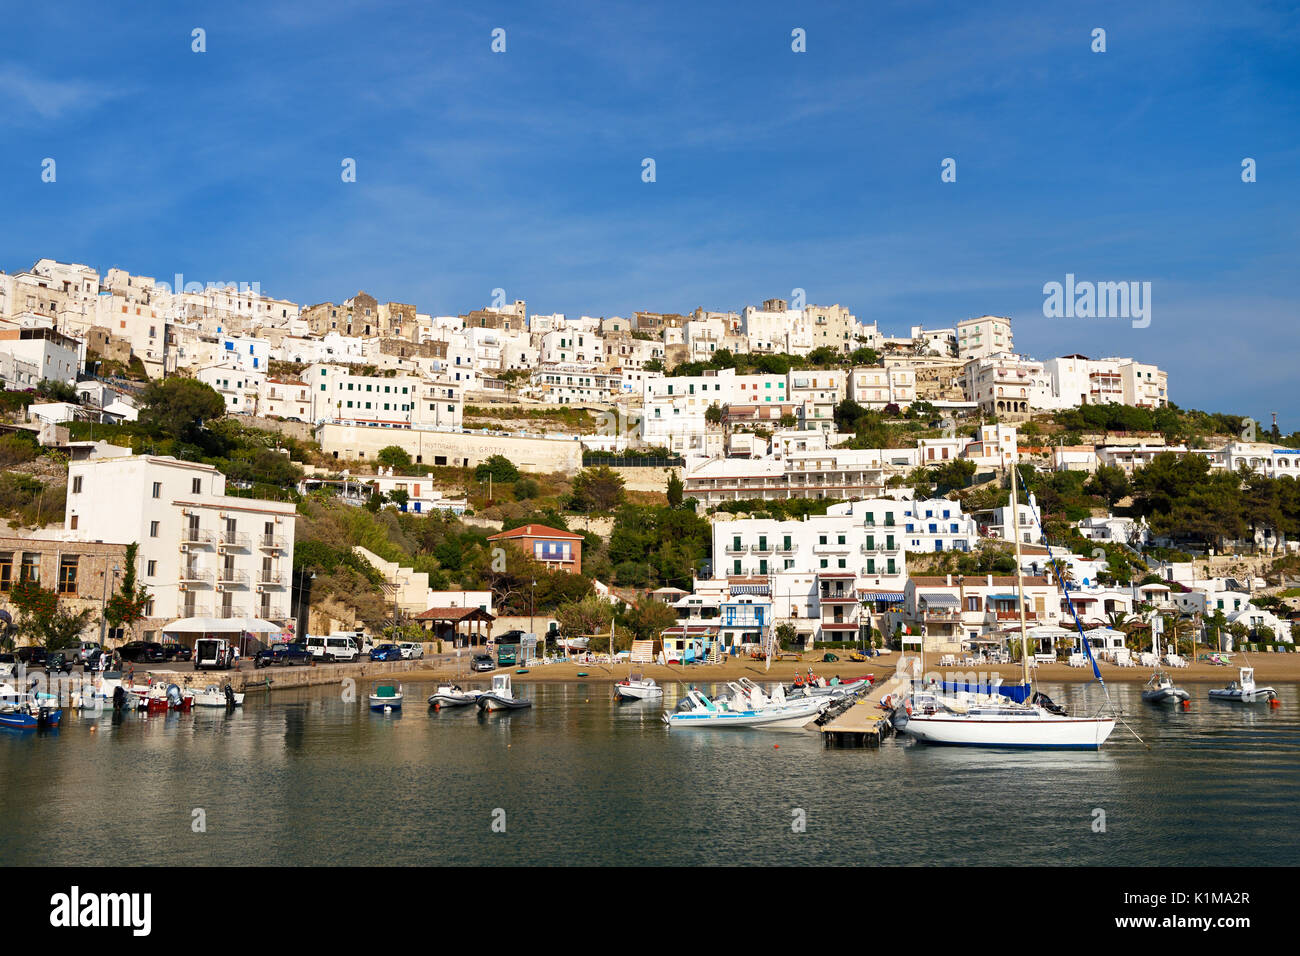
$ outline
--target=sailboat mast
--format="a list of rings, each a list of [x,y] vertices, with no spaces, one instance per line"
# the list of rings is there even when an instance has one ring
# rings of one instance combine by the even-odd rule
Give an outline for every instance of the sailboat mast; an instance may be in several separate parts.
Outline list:
[[[1020,628],[1022,643],[1022,666],[1024,682],[1027,686],[1030,682],[1028,659],[1028,644],[1024,595],[1020,539],[1018,527],[1017,466],[1013,461],[1011,471],[1011,494],[1010,498],[1011,514],[1011,525],[1010,532],[1013,536],[1015,548],[1017,590]]]

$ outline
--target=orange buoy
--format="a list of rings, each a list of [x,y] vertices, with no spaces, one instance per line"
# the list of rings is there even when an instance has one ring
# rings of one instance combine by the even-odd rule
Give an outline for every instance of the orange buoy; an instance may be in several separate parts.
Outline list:
[[[1272,708],[1280,708],[1280,700],[1275,697],[1270,699],[1269,706]]]
[[[1182,703],[1182,708],[1185,712],[1191,709],[1190,700],[1183,700]]]
[[[779,744],[774,744],[774,749],[779,749]]]

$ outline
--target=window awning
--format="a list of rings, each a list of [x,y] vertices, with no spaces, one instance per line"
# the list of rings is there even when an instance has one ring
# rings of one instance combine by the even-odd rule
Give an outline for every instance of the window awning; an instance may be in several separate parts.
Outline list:
[[[861,591],[863,601],[897,603],[904,601],[905,597],[904,592],[892,591]]]
[[[765,595],[770,594],[770,586],[766,585],[738,585],[730,587],[731,595],[753,594],[751,595]]]
[[[987,596],[987,600],[1012,601],[1016,601],[1019,597],[1013,593],[1004,593],[1002,594],[993,594]]]
[[[928,606],[935,607],[959,607],[959,602],[957,597],[949,594],[941,593],[922,593],[919,599],[925,602]]]

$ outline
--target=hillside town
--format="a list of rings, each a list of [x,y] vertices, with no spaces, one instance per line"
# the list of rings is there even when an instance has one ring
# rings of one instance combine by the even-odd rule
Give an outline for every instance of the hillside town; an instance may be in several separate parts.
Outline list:
[[[1023,614],[1039,659],[1070,660],[1080,652],[1071,604],[1100,653],[1123,662],[1159,619],[1166,635],[1227,651],[1235,646],[1292,648],[1300,570],[1300,451],[1276,429],[1247,418],[1179,410],[1155,356],[1030,356],[1016,350],[1011,318],[982,314],[943,327],[882,330],[840,304],[807,305],[801,290],[733,311],[639,312],[609,317],[536,314],[496,290],[490,304],[462,315],[438,315],[360,291],[338,303],[297,304],[245,283],[172,281],[41,258],[28,271],[0,274],[1,481],[0,600],[7,644],[175,644],[218,629],[238,635],[245,653],[316,634],[349,633],[440,648],[487,645],[507,629],[566,648],[617,626],[621,640],[651,639],[666,660],[710,660],[760,651],[892,646],[911,638],[936,655],[1004,654]],[[1012,508],[1007,475],[1014,467],[1027,494]]]

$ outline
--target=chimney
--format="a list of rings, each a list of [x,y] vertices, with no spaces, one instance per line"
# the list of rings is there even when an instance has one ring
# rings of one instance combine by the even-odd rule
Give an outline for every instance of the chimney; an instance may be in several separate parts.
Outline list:
[[[991,588],[993,585],[993,576],[990,572],[987,576],[987,586]]]
[[[946,586],[952,586],[952,577],[949,573],[946,577]]]

